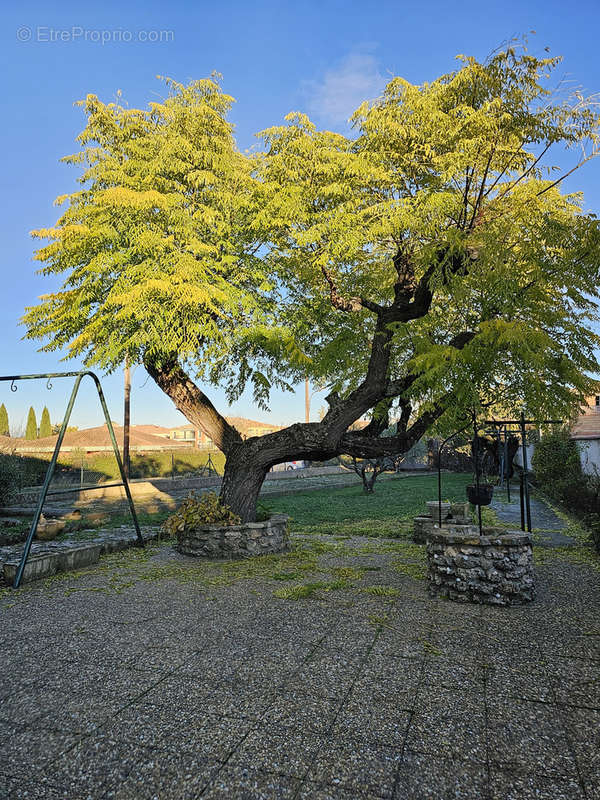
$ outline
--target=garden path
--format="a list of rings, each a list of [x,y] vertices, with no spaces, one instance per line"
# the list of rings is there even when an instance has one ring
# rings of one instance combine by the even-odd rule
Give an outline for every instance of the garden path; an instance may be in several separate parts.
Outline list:
[[[557,547],[574,546],[577,541],[564,531],[567,529],[567,522],[557,514],[547,501],[539,497],[530,496],[532,526],[535,537],[535,544],[544,546]],[[520,528],[521,524],[520,505],[518,487],[512,487],[510,504],[507,500],[506,492],[495,487],[491,507],[500,520]]]

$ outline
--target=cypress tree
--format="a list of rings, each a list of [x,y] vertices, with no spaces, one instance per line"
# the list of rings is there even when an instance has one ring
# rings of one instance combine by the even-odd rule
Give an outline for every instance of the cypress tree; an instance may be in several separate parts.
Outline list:
[[[3,403],[0,407],[0,435],[6,436],[10,435],[8,414],[6,408]]]
[[[33,407],[30,407],[28,414],[27,424],[26,428],[25,439],[29,440],[33,440],[38,438],[38,433],[36,416]]]
[[[43,438],[48,437],[52,435],[52,429],[49,412],[47,408],[48,407],[44,407],[41,418],[39,432],[39,438]]]

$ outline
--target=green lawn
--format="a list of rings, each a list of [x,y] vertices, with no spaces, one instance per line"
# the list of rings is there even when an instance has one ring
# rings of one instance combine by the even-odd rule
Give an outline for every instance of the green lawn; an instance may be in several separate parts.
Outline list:
[[[420,476],[401,476],[377,481],[374,495],[365,495],[360,484],[350,487],[309,491],[270,499],[263,505],[270,510],[291,515],[291,531],[306,533],[321,533],[337,535],[360,535],[402,537],[412,531],[412,520],[414,516],[426,512],[426,501],[437,499],[437,475]],[[442,500],[466,501],[465,488],[472,480],[471,474],[446,474],[442,474]]]

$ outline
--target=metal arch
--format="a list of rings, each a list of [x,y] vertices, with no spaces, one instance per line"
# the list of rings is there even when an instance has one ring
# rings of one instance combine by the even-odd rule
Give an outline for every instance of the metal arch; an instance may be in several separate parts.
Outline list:
[[[438,522],[441,529],[441,451],[445,444],[460,433],[464,432],[469,425],[473,423],[474,441],[477,445],[478,430],[484,426],[491,426],[500,437],[500,428],[503,428],[502,435],[504,440],[506,460],[506,453],[507,433],[518,433],[521,439],[523,466],[521,473],[520,492],[521,516],[521,529],[531,532],[532,528],[526,445],[526,425],[531,424],[541,425],[546,424],[554,425],[563,424],[564,420],[547,419],[543,420],[527,419],[525,413],[521,412],[519,419],[483,420],[478,427],[475,413],[473,413],[472,422],[450,435],[442,443],[438,451]],[[480,505],[478,509],[480,536],[482,531],[481,512]],[[475,455],[476,469],[476,482],[479,483],[479,479],[477,463],[477,455]],[[510,484],[507,476],[507,493],[510,501]]]
[[[445,445],[455,437],[467,430],[471,423],[469,422],[460,429],[456,431],[442,441],[438,449],[437,469],[438,473],[438,520],[439,528],[442,529],[442,514],[441,510],[442,502],[441,477],[441,461],[442,451]]]
[[[520,479],[521,530],[532,531],[531,510],[531,502],[528,476],[529,472],[527,458],[526,425],[540,425],[545,424],[552,425],[563,424],[564,420],[547,419],[543,420],[535,419],[526,419],[525,413],[521,412],[519,419],[490,420],[486,420],[484,424],[497,427],[503,426],[505,439],[507,431],[510,433],[515,433],[519,435],[521,439],[522,455],[523,462]]]
[[[43,485],[38,500],[34,516],[24,548],[20,564],[14,579],[13,588],[19,588],[45,500],[49,492],[49,487],[56,465],[59,453],[82,379],[86,376],[90,377],[95,385],[103,411],[122,481],[109,486],[124,486],[139,546],[144,547],[145,543],[140,529],[131,494],[128,480],[124,470],[122,461],[103,391],[99,379],[96,374],[90,371],[67,372],[23,375],[0,376],[0,382],[11,381],[11,391],[17,391],[16,380],[47,379],[47,386],[51,387],[50,378],[76,377],[54,451],[48,467]],[[89,487],[93,490],[105,488],[106,484],[98,487]]]

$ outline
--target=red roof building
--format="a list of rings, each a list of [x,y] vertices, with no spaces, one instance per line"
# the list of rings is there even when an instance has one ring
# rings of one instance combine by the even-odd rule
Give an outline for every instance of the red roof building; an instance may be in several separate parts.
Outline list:
[[[87,453],[109,451],[113,449],[107,425],[67,432],[64,437],[60,452],[80,450]],[[161,434],[147,433],[139,430],[137,425],[130,428],[130,452],[173,450],[177,449],[185,449],[190,447],[190,443],[172,440]],[[20,438],[7,439],[6,448],[17,453],[30,454],[48,452],[53,452],[57,441],[58,435],[32,440]],[[112,423],[119,448],[123,450],[124,427]],[[160,426],[139,426],[143,428]]]

